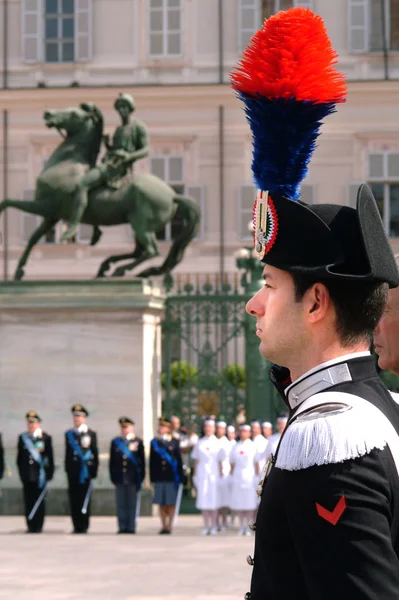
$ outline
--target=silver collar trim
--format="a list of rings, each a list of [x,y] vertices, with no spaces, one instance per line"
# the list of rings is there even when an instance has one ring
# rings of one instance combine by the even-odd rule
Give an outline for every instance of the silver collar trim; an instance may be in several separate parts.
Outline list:
[[[352,381],[352,377],[347,363],[341,363],[323,369],[307,377],[296,384],[293,384],[288,391],[287,398],[291,409],[294,409],[311,396],[327,389],[334,385],[345,382]]]

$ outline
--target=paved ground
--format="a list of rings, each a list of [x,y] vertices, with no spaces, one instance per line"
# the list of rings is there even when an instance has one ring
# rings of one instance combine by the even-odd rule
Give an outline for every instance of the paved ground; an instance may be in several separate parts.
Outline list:
[[[139,532],[134,536],[115,535],[116,523],[114,518],[100,517],[92,519],[90,533],[85,536],[70,535],[71,528],[69,519],[62,517],[48,517],[45,524],[45,531],[40,535],[26,535],[22,517],[0,517],[0,599],[13,600],[191,600],[241,600],[249,587],[251,569],[246,562],[246,556],[253,551],[253,537],[239,537],[234,530],[211,537],[200,537],[201,521],[198,516],[183,516],[179,520],[175,533],[170,536],[157,536],[159,526],[158,519],[149,517],[140,519]]]

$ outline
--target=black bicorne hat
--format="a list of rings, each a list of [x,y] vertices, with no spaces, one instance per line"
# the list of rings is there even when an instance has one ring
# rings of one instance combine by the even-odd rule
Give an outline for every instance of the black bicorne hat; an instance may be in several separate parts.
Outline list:
[[[282,198],[272,198],[263,193],[257,201],[258,218],[255,214],[255,248],[262,262],[290,272],[296,272],[323,279],[361,281],[373,283],[386,282],[393,288],[399,285],[398,269],[374,198],[369,187],[365,184],[359,187],[356,209],[340,205],[324,204],[309,206],[303,203]],[[266,232],[262,227],[261,219],[267,202]]]

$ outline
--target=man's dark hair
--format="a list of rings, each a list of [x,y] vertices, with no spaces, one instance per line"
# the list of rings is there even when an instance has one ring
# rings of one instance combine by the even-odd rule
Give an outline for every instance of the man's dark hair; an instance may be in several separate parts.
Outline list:
[[[366,341],[371,343],[374,331],[383,313],[387,299],[388,285],[384,283],[376,283],[339,280],[321,280],[299,273],[291,272],[293,279],[295,291],[295,300],[300,303],[306,291],[316,283],[322,283],[328,290],[336,311],[337,321],[337,332],[343,346],[349,346],[360,341]]]

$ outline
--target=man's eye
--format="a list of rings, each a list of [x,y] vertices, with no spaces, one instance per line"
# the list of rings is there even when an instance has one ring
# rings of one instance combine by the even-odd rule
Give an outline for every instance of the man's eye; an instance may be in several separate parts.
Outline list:
[[[269,284],[265,283],[264,286],[266,288],[271,288],[271,286]]]

